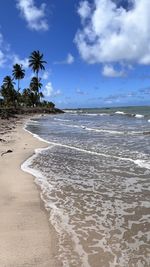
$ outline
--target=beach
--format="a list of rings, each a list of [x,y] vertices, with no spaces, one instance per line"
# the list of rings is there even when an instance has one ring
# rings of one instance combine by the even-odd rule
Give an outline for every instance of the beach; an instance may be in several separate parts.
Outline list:
[[[40,198],[40,193],[37,186],[34,182],[34,177],[27,173],[21,170],[21,164],[34,153],[35,148],[46,147],[46,143],[41,142],[23,129],[23,126],[28,118],[17,118],[19,119],[1,120],[0,137],[0,192],[0,212],[1,216],[0,223],[0,267],[21,267],[40,266],[42,267],[59,266],[55,261],[55,256],[57,249],[56,234],[53,227],[51,225],[43,204]],[[10,153],[3,154],[8,151]]]

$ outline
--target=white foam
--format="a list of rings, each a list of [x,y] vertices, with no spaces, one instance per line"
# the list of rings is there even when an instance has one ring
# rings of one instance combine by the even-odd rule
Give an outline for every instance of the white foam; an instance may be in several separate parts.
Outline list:
[[[75,114],[79,111],[75,110],[64,110],[65,113],[70,113],[73,114],[71,113]]]
[[[92,128],[87,127],[84,125],[78,125],[68,124],[70,125],[64,124],[59,124],[62,126],[74,128],[80,128],[84,129],[88,131],[101,132],[112,134],[126,134],[128,133],[123,131],[121,132],[122,131],[108,130],[104,129]]]
[[[59,121],[65,122],[69,122],[71,120],[65,119],[54,118],[54,120]]]
[[[150,161],[146,160],[144,160],[138,159],[134,161],[135,163],[136,164],[142,168],[150,169]]]
[[[124,134],[123,130],[122,132],[120,131],[110,130],[102,129],[92,128],[86,127],[85,129],[89,131],[100,132],[108,133],[113,134]]]
[[[98,116],[100,114],[94,113],[83,113],[83,115],[90,116]]]
[[[137,114],[134,116],[137,118],[143,118],[144,116],[145,115]]]
[[[126,113],[122,111],[117,111],[114,113],[122,115],[126,115]]]

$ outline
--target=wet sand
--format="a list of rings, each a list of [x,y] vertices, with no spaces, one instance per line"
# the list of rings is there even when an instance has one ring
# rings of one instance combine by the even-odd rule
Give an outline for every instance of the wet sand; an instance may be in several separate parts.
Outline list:
[[[48,216],[45,210],[42,202],[40,198],[40,192],[34,182],[34,177],[29,174],[22,171],[20,167],[22,163],[34,153],[34,149],[41,147],[46,147],[45,143],[41,142],[25,131],[23,129],[23,125],[26,119],[12,119],[7,121],[1,120],[0,123],[0,212],[1,216],[0,223],[0,267],[28,267],[32,266],[51,267],[57,267],[62,265],[57,263],[56,262],[56,254],[58,254],[57,237],[55,230],[49,223]],[[4,153],[9,150],[9,153]]]

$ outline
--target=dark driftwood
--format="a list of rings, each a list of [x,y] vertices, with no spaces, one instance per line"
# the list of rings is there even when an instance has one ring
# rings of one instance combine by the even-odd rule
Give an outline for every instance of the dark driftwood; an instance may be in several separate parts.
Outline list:
[[[0,138],[0,142],[5,142],[7,141],[3,139],[1,138]]]
[[[7,151],[2,153],[1,156],[3,156],[5,154],[13,152],[12,150],[7,150]]]

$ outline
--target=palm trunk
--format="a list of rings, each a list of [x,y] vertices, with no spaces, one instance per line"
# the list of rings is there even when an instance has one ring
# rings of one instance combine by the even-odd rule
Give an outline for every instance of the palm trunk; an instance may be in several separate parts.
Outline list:
[[[18,79],[18,93],[20,89],[20,87],[19,89],[20,85],[20,79]]]
[[[37,93],[38,97],[37,98],[38,102],[36,104],[37,107],[39,103],[38,104],[39,100],[39,85],[37,88]],[[37,73],[37,81],[39,81],[38,78],[39,80],[38,73],[38,69],[36,75]]]

